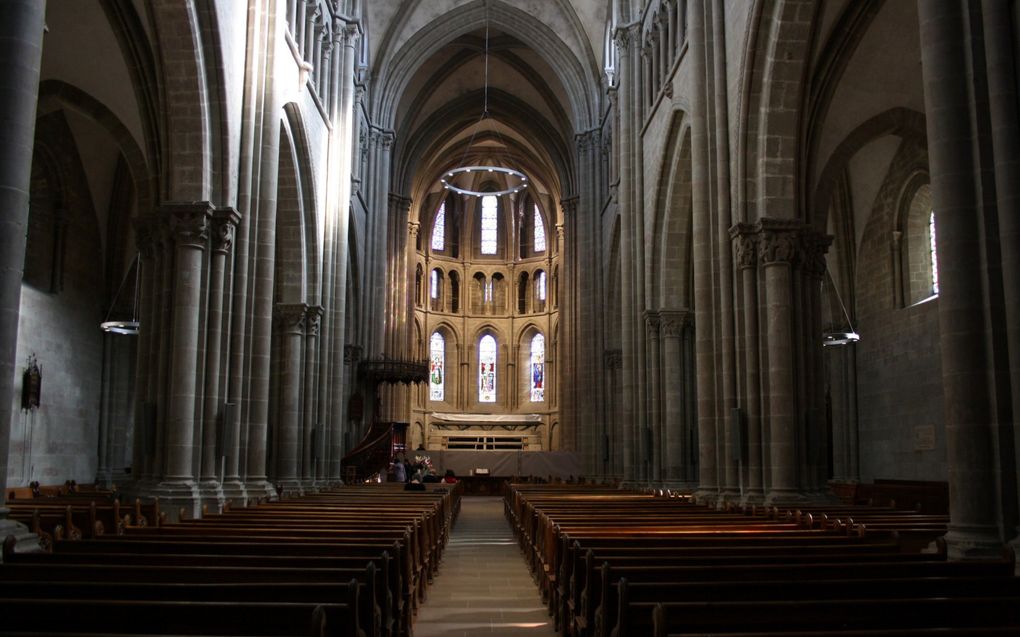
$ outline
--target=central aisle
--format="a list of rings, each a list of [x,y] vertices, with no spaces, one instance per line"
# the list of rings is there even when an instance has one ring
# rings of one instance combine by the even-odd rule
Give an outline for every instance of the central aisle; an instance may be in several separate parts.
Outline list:
[[[414,637],[446,637],[503,636],[552,637],[557,634],[503,513],[503,499],[498,497],[462,497],[461,511],[444,554],[437,577],[428,589],[428,597],[414,624]]]

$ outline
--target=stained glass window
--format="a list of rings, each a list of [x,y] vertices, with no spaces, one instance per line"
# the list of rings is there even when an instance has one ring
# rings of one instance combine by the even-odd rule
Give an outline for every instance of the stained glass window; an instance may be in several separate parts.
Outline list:
[[[544,225],[537,204],[534,207],[534,252],[542,252],[546,250],[546,238]]]
[[[542,334],[537,334],[532,338],[531,349],[531,402],[540,402],[544,401],[544,337]]]
[[[479,346],[479,402],[496,402],[496,373],[495,369],[496,359],[496,341],[494,337],[490,335],[486,335],[481,340]]]
[[[538,273],[537,280],[537,295],[539,301],[546,301],[546,275],[544,271]]]
[[[481,240],[481,253],[487,255],[495,255],[497,252],[497,231],[498,227],[497,204],[497,198],[492,195],[487,195],[482,197]]]
[[[431,271],[431,289],[430,294],[432,299],[437,299],[439,292],[439,271],[435,269]]]
[[[936,241],[935,218],[933,210],[930,215],[929,222],[930,250],[930,256],[932,279],[932,295],[939,295],[938,273],[936,256],[937,254]]]
[[[434,332],[431,338],[430,347],[430,400],[436,401],[440,401],[444,400],[444,384],[445,342],[443,336],[438,332]]]
[[[434,221],[431,242],[431,248],[435,251],[443,251],[445,248],[445,200],[437,212]]]

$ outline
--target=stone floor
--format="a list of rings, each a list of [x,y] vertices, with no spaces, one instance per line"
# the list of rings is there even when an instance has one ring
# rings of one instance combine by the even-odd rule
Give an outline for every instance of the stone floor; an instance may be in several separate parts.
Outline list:
[[[463,497],[460,515],[454,528],[437,576],[428,590],[426,601],[419,611],[414,626],[414,637],[463,637],[486,636],[527,637],[551,637],[557,634],[503,513],[502,499],[497,497]]]

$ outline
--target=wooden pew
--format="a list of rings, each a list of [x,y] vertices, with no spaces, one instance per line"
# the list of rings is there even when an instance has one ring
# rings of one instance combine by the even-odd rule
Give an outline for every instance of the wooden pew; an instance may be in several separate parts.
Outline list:
[[[50,636],[65,633],[136,634],[140,631],[152,635],[204,635],[262,637],[363,637],[364,633],[357,624],[357,600],[353,598],[342,604],[255,602],[155,601],[93,599],[19,599],[0,599],[0,614],[3,618],[4,630],[24,635]],[[356,596],[357,587],[353,585],[349,590]]]

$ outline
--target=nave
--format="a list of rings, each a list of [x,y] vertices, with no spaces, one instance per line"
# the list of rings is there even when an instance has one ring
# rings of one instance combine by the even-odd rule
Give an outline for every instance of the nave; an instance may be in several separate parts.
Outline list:
[[[551,637],[556,634],[549,616],[505,518],[503,499],[496,497],[463,497],[457,524],[453,529],[438,574],[418,615],[414,628],[415,637],[465,637],[497,635],[511,637]]]

